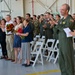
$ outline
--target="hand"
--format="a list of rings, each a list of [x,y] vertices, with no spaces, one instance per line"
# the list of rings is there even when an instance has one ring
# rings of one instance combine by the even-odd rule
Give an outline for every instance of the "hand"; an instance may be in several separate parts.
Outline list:
[[[21,34],[22,33],[17,33],[15,34],[20,36]]]
[[[51,17],[49,18],[53,21],[54,20],[53,17]]]
[[[43,28],[47,28],[47,26],[45,25],[43,25]]]
[[[71,35],[74,36],[75,36],[75,29],[74,32],[70,32]]]
[[[54,24],[51,24],[50,28],[53,28],[54,26]]]

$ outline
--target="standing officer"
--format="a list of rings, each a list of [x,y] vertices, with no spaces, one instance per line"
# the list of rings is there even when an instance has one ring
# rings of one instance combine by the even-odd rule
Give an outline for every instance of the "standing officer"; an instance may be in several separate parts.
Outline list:
[[[58,25],[57,24],[54,28],[55,31],[56,29],[56,33],[58,31],[59,45],[59,64],[61,72],[61,75],[74,75],[74,63],[73,54],[74,56],[73,51],[73,46],[72,37],[67,37],[66,34],[63,29],[68,27],[69,28],[73,31],[74,27],[74,21],[72,17],[70,17],[72,16],[68,14],[70,9],[69,5],[67,4],[63,4],[61,7],[60,12],[63,17],[59,22]]]

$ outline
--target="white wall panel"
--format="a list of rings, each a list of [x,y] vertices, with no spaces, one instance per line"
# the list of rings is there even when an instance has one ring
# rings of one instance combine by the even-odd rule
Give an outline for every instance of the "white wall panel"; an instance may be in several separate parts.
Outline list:
[[[18,1],[14,0],[5,0],[12,12],[11,15],[12,17],[19,16],[17,15],[23,16],[23,0],[16,0]],[[0,12],[3,10],[8,11],[9,11],[9,10],[4,1],[2,2],[0,2]],[[1,15],[4,17],[8,14],[10,13],[4,12],[3,12],[1,13],[0,14]]]
[[[17,0],[17,1],[16,0],[5,0],[11,9],[12,11],[12,13],[11,13],[12,17],[18,16],[18,15],[23,16],[25,13],[29,13],[32,14],[32,0],[25,0],[25,4],[23,3],[23,0]],[[42,2],[42,4],[38,2],[39,0],[34,0],[34,14],[38,15],[46,12],[48,10],[49,12],[51,12],[50,10],[47,9],[53,4],[53,2],[55,2],[55,0],[40,0]],[[72,9],[72,13],[74,13],[75,12],[75,0],[57,0],[57,2],[52,7],[51,10],[52,10],[52,13],[59,13],[60,6],[65,3],[67,3],[72,6],[71,8]],[[0,3],[0,12],[1,10],[8,10],[7,6],[5,4],[4,2],[2,2]],[[3,15],[5,17],[6,14],[8,14],[8,13],[0,13],[0,15]],[[70,4],[70,1],[72,1],[72,5]],[[23,4],[25,5],[23,6]],[[23,11],[25,11],[25,13]],[[44,4],[42,5],[42,4]],[[24,7],[24,8],[23,8]]]
[[[51,9],[53,13],[58,13],[60,9],[60,6],[65,3],[68,3],[70,6],[70,0],[57,0],[57,2],[53,5]],[[42,13],[45,13],[47,9],[44,8],[41,4],[36,1],[38,0],[34,0],[34,14],[38,15]],[[32,5],[31,1],[33,0],[25,0],[25,11],[26,13],[29,12],[32,14]],[[55,3],[55,0],[39,0],[44,4],[46,4],[44,5],[50,7],[51,6],[54,1]],[[75,12],[75,0],[71,0],[72,4],[71,10],[72,8],[72,13]],[[49,10],[48,10],[49,12],[51,11]]]

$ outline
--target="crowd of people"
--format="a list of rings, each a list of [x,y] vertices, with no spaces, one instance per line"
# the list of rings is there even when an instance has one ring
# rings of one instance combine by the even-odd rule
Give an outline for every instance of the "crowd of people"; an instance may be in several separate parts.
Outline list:
[[[40,37],[45,36],[45,42],[49,39],[56,39],[56,40],[58,39],[58,35],[56,35],[58,32],[56,32],[55,28],[59,23],[60,19],[61,21],[61,16],[58,14],[54,15],[48,12],[44,13],[46,14],[37,15],[39,16],[33,15],[31,18],[31,16],[28,12],[25,17],[26,18],[19,16],[18,16],[13,19],[12,20],[10,15],[6,15],[6,18],[1,20],[0,23],[0,42],[2,49],[2,54],[1,59],[5,59],[11,61],[15,63],[22,63],[23,66],[29,67],[31,65],[30,62],[30,49],[31,51],[30,47],[31,49],[30,44],[30,42],[34,40],[33,39],[36,35],[40,35]],[[63,39],[63,36],[60,34],[63,34],[65,36],[64,32],[62,32],[62,29],[61,29],[63,26],[60,28],[60,26],[57,28],[56,29],[60,30],[59,31],[60,36],[59,34],[59,40],[61,40],[61,37]],[[70,16],[73,20],[70,21],[74,21],[75,19],[75,14],[71,15],[73,16],[70,15]],[[59,53],[60,59],[62,59],[62,57],[60,55]],[[63,42],[63,41],[62,39],[61,43],[62,46]],[[73,35],[75,35],[72,31],[71,33]],[[67,49],[66,47],[68,46],[66,46],[65,49]],[[63,22],[64,24],[66,23],[64,22]],[[61,13],[63,13],[62,11]],[[67,5],[66,6],[67,8]]]
[[[46,37],[45,40],[46,43],[47,39],[53,39],[53,27],[54,27],[52,19],[53,20],[57,21],[56,22],[57,24],[60,19],[60,15],[58,13],[55,17],[55,19],[54,19],[53,14],[51,14],[48,12],[44,13],[46,14],[42,14],[38,16],[34,15],[33,16],[32,18],[31,15],[28,13],[27,13],[25,18],[24,18],[20,16],[18,16],[11,20],[11,16],[10,15],[6,15],[6,18],[1,20],[0,25],[0,41],[2,48],[2,55],[1,59],[11,60],[12,62],[17,63],[21,63],[23,60],[23,65],[28,66],[30,66],[30,42],[34,40],[33,39],[36,35],[40,35],[40,37],[44,36]],[[11,30],[11,26],[9,25],[13,25],[13,27]],[[18,57],[19,55],[19,59]]]

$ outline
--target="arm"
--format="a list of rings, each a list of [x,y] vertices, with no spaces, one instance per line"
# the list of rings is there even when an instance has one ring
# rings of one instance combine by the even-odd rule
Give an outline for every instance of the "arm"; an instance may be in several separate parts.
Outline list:
[[[74,32],[70,32],[71,35],[74,36],[75,36],[75,29]]]
[[[54,32],[53,37],[54,39],[58,39],[58,35],[59,31],[57,28],[56,29],[54,25],[53,30],[53,34]]]
[[[25,37],[29,35],[28,31],[27,33],[23,34],[25,33],[17,33],[15,34],[21,36],[25,36]]]
[[[58,25],[54,27],[56,28],[60,31],[65,31],[63,29],[68,27],[69,28],[72,30],[75,28],[74,22],[68,20],[67,24],[65,25],[61,24],[63,25],[58,24]]]
[[[28,32],[24,34],[20,34],[20,36],[28,36],[30,34]]]

